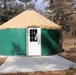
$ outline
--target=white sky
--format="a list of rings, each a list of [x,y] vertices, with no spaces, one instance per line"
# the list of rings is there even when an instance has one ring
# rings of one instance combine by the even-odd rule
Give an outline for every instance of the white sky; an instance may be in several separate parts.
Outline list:
[[[44,12],[44,10],[49,4],[49,0],[47,0],[47,1],[43,3],[43,0],[37,0],[35,3],[35,8],[38,10],[43,10]],[[19,3],[21,2],[19,0],[15,0]],[[33,4],[35,0],[32,0]],[[22,2],[22,4],[23,4],[23,3]]]
[[[43,3],[43,0],[37,0],[39,1],[35,2],[35,5],[36,9],[40,10],[44,10],[49,4],[49,0]],[[35,0],[33,0],[33,1],[34,1]]]

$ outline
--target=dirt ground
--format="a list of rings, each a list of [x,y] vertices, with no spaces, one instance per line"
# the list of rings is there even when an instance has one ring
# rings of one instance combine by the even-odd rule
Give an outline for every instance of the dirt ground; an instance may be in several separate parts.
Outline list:
[[[5,57],[0,57],[0,65],[2,65],[6,59]]]
[[[62,47],[65,49],[64,52],[60,53],[59,55],[67,59],[76,63],[76,38],[74,39],[68,39],[64,40],[63,44],[62,42]]]
[[[67,50],[66,50],[63,52],[59,54],[61,56],[71,61],[76,63],[76,49],[72,49],[74,48]]]
[[[70,68],[69,70],[61,71],[54,71],[42,72],[35,72],[23,73],[17,73],[13,74],[15,73],[4,74],[0,74],[1,75],[76,75],[76,69],[74,69]]]

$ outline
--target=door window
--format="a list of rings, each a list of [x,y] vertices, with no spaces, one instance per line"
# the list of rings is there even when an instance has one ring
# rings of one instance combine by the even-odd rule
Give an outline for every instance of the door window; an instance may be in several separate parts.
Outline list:
[[[30,42],[37,42],[37,29],[30,29]]]

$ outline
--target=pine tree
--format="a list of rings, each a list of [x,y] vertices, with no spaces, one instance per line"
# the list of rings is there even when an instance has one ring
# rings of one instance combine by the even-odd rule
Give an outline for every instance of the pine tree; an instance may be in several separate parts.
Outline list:
[[[72,25],[71,23],[72,23],[72,19],[74,18],[72,17],[73,9],[72,5],[67,0],[54,0],[52,4],[50,3],[50,8],[52,8],[50,9],[53,12],[49,13],[51,15],[50,19],[59,24],[62,25],[63,30],[66,30],[68,32],[70,31],[70,26]],[[52,17],[52,16],[54,16]],[[52,10],[51,9],[52,9]]]
[[[27,3],[32,1],[30,0],[19,0],[25,2],[26,6],[26,10],[27,8]]]

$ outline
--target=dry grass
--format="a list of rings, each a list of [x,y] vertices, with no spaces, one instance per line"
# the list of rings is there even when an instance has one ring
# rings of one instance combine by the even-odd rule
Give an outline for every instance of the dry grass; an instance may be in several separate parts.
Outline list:
[[[54,71],[42,72],[43,71],[37,72],[33,72],[21,73],[12,73],[4,74],[0,74],[1,75],[76,75],[76,69],[70,68],[69,70],[61,71]]]
[[[62,42],[63,48],[67,48],[71,50],[72,49],[76,49],[76,38],[74,39],[67,39],[63,40],[63,44]]]
[[[67,50],[62,53],[58,54],[61,56],[71,61],[76,63],[76,49],[69,49],[71,50]]]
[[[64,51],[65,52],[58,54],[63,57],[76,63],[76,38],[74,39],[65,39],[63,42],[63,48],[67,49]]]
[[[2,65],[6,59],[6,57],[0,57],[0,65]]]

